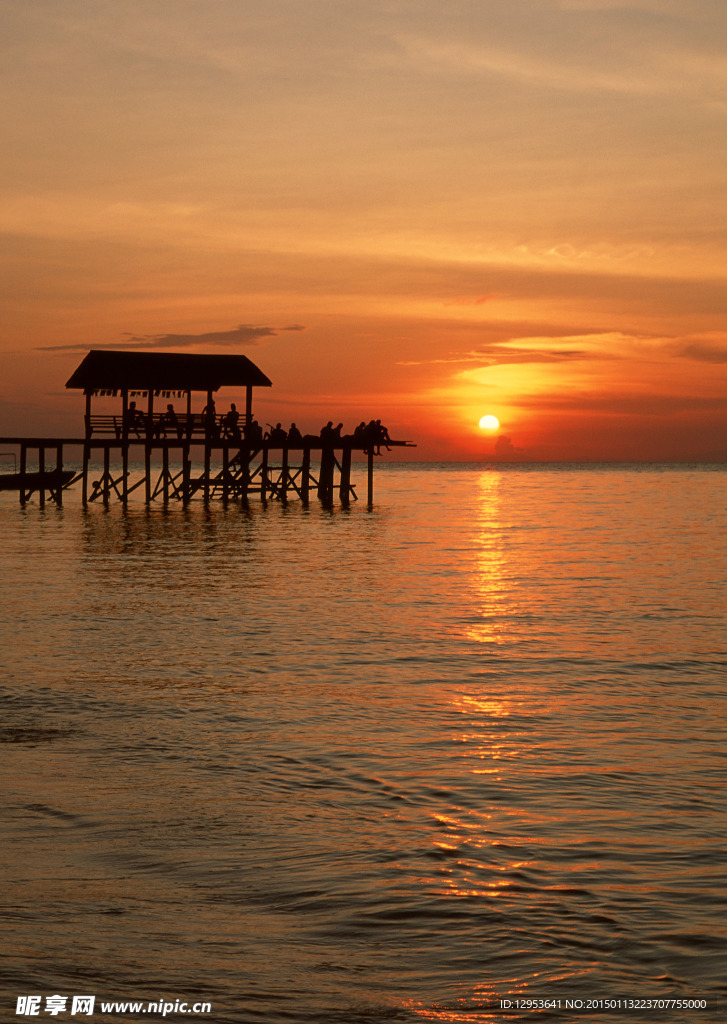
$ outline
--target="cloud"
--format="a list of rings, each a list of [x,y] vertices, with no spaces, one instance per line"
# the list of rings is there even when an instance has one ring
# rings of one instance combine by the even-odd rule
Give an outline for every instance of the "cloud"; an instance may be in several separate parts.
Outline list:
[[[609,415],[639,417],[673,417],[694,412],[718,413],[727,411],[727,397],[718,396],[684,395],[673,393],[625,395],[621,394],[575,390],[567,394],[555,395],[521,396],[518,400],[519,407],[536,410],[540,414],[546,412],[587,412]]]
[[[544,363],[557,363],[577,360],[618,358],[613,354],[595,347],[588,348],[583,346],[588,345],[591,339],[587,335],[576,338],[567,337],[539,338],[524,338],[492,342],[467,352],[455,353],[449,356],[418,360],[399,360],[396,365],[405,366],[437,365],[448,364],[480,367],[485,366]],[[594,333],[593,338],[595,342],[600,342],[604,339],[609,339],[614,336]],[[580,347],[565,347],[577,340]]]
[[[261,339],[275,336],[282,331],[304,331],[305,327],[297,324],[281,327],[274,327],[243,324],[229,330],[194,334],[134,335],[126,331],[122,347],[135,351],[149,349],[180,349],[212,346],[223,347],[252,346],[258,344]],[[37,351],[87,351],[89,347],[87,343],[76,343],[67,345],[38,347]],[[95,344],[93,348],[103,350],[119,350],[119,342]]]
[[[494,454],[496,458],[506,460],[512,460],[521,458],[526,454],[524,450],[516,447],[510,437],[502,435],[498,438],[494,447]]]
[[[678,354],[685,358],[700,362],[719,364],[727,364],[727,349],[723,347],[721,348],[706,344],[695,342],[684,346],[680,349]]]

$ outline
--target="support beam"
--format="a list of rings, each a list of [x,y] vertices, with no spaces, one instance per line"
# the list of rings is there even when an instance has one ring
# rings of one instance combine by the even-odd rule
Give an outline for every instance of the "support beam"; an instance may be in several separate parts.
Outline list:
[[[321,457],[319,478],[318,485],[318,498],[325,503],[330,504],[333,499],[333,486],[335,462],[335,457],[333,449],[329,447],[324,447],[321,451]]]
[[[351,483],[351,447],[345,447],[342,451],[340,473],[339,498],[342,503],[348,504],[350,499]]]
[[[20,501],[21,507],[25,505],[27,496],[26,489],[27,454],[27,447],[25,443],[21,443],[20,450],[20,465],[19,469],[20,475]]]
[[[210,483],[211,461],[211,449],[209,440],[209,436],[205,441],[204,450],[204,467],[203,490],[205,502],[208,502],[210,497]]]
[[[310,475],[311,451],[309,447],[305,447],[303,451],[301,474],[301,498],[306,504],[309,500],[310,484]]]
[[[185,506],[189,504],[191,493],[191,468],[190,447],[189,443],[185,443],[182,449],[182,499]]]
[[[104,447],[102,489],[103,505],[109,506],[111,485],[110,462],[110,450],[107,443]]]
[[[268,451],[265,447],[262,452],[261,467],[260,466],[261,476],[261,499],[265,500],[267,496],[267,492],[269,488],[268,469]]]
[[[228,502],[229,496],[230,475],[229,462],[229,445],[225,444],[223,448],[222,485],[222,499],[225,504]]]
[[[151,461],[152,445],[148,433],[144,445],[145,467],[145,500],[147,505],[151,503],[152,497]]]
[[[86,438],[90,438],[92,432],[91,421],[91,405],[92,393],[90,389],[85,390],[85,434]]]
[[[38,449],[39,492],[39,506],[43,509],[45,506],[45,485],[44,481],[45,467],[45,447],[41,444]]]
[[[249,384],[246,388],[246,397],[245,420],[245,433],[248,433],[252,420],[252,394],[253,388]]]
[[[63,447],[61,443],[56,446],[56,463],[57,487],[55,493],[55,499],[57,506],[61,506],[63,502],[63,485],[61,476],[63,469]]]
[[[169,450],[167,445],[165,444],[162,451],[163,467],[163,483],[162,487],[163,501],[164,505],[167,505],[169,501],[169,482],[170,478],[169,465]]]
[[[283,502],[287,501],[287,492],[289,484],[288,451],[287,447],[282,449],[282,462],[279,492]]]
[[[83,453],[82,482],[82,503],[85,507],[88,503],[88,478],[90,455],[90,445],[87,440],[84,444]]]

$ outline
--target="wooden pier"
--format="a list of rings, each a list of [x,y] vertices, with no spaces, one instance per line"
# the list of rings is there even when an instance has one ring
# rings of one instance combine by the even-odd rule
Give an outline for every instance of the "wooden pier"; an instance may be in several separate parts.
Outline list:
[[[409,442],[391,440],[383,429],[373,423],[343,437],[331,424],[317,436],[282,430],[279,424],[264,435],[252,414],[252,387],[272,385],[269,380],[247,357],[101,351],[89,353],[65,386],[83,389],[86,399],[84,436],[67,438],[29,437],[0,437],[0,450],[12,447],[17,469],[13,474],[0,474],[0,490],[17,490],[21,506],[37,493],[41,508],[49,501],[61,506],[66,489],[79,484],[83,503],[127,503],[134,492],[141,493],[146,504],[218,499],[247,501],[251,495],[285,502],[294,496],[306,503],[312,494],[328,505],[337,498],[345,505],[358,498],[352,478],[353,455],[362,452],[365,456],[367,502],[372,503],[375,460],[381,449],[409,446]],[[217,414],[212,396],[224,384],[245,388],[245,414],[241,419],[233,402],[227,414]],[[92,398],[122,398],[118,414],[93,414]],[[154,410],[154,400],[185,396],[187,410],[178,413],[169,401],[163,414]],[[203,412],[192,411],[192,392],[201,390],[207,398]],[[81,454],[81,469],[77,473],[67,469],[72,449]],[[145,412],[136,411],[136,397],[145,401]]]

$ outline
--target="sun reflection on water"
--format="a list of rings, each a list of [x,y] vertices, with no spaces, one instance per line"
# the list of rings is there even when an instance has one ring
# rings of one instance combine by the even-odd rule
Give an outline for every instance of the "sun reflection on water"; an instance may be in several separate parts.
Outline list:
[[[479,643],[502,644],[506,639],[504,625],[508,616],[512,611],[512,598],[508,588],[506,567],[507,559],[503,544],[503,528],[501,520],[501,481],[499,473],[483,472],[477,480],[476,507],[473,521],[471,579],[474,590],[473,601],[473,614],[464,631],[466,637]]]

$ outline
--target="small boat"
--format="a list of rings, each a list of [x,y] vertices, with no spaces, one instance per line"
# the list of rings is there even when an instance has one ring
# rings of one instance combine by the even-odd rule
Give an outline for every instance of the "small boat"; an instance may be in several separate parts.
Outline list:
[[[22,489],[28,492],[39,490],[56,490],[66,486],[75,478],[76,474],[73,470],[61,470],[55,469],[43,472],[33,472],[22,474],[18,472],[4,474],[0,474],[0,491],[18,491]]]

